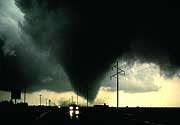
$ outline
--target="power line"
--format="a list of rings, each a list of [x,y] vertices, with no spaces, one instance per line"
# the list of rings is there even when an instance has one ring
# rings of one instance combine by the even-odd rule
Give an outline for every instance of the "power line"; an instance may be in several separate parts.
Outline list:
[[[110,75],[110,79],[115,78],[117,78],[117,109],[119,106],[119,75],[125,75],[125,71],[119,68],[118,66],[118,62],[117,60],[117,64],[112,67],[112,71],[115,67],[116,69],[116,73],[111,76]]]

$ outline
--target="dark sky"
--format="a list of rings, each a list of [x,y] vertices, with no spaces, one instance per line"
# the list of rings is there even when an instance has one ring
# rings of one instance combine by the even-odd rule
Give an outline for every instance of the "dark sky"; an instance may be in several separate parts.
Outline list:
[[[59,64],[61,64],[64,70],[67,74],[74,89],[84,96],[86,95],[86,88],[89,88],[90,99],[93,100],[100,86],[100,82],[104,75],[109,69],[111,65],[115,62],[117,58],[124,56],[133,63],[134,59],[136,58],[143,62],[153,62],[159,65],[164,74],[170,77],[174,75],[179,68],[180,64],[179,53],[179,35],[180,21],[178,15],[180,10],[168,1],[132,1],[128,0],[124,2],[116,1],[98,1],[88,0],[83,2],[66,0],[16,0],[17,5],[25,15],[25,22],[20,26],[26,34],[31,37],[34,45],[39,49],[45,51],[51,49],[51,54],[54,59],[56,59]],[[6,73],[3,77],[5,78],[5,82],[8,81],[9,85],[18,86],[19,82],[24,83],[35,84],[33,82],[40,73],[35,72],[31,67],[36,66],[36,63],[31,66],[30,67],[25,74],[21,72],[21,67],[17,61],[17,57],[14,58],[8,58],[4,65],[11,68],[11,72]],[[1,50],[1,60],[3,60],[3,55]],[[6,88],[6,85],[0,85],[5,88]],[[1,38],[3,42],[6,39]],[[43,73],[48,71],[44,70]]]

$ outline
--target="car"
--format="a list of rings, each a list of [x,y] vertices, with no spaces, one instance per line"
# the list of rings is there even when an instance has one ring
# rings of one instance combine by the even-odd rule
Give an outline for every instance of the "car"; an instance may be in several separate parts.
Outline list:
[[[75,119],[73,118],[78,119],[79,115],[79,106],[75,104],[70,104],[69,107],[69,114],[71,119]]]

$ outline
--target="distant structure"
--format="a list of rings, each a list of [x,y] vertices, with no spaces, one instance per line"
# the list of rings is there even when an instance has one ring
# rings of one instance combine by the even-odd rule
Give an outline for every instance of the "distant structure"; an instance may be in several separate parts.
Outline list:
[[[40,95],[40,107],[41,105],[41,99],[42,95],[40,93],[39,97]]]
[[[118,62],[117,60],[117,64],[112,67],[112,71],[115,67],[116,69],[116,73],[111,76],[110,75],[110,79],[115,78],[117,78],[117,109],[119,106],[119,75],[124,75],[125,77],[125,71],[119,68],[118,66]]]
[[[92,106],[97,110],[100,110],[109,108],[109,105],[105,105],[107,104],[105,103],[102,105],[96,105]]]
[[[21,99],[21,91],[19,90],[11,90],[11,100],[14,99],[15,100],[15,104],[16,104],[16,100],[19,99]]]

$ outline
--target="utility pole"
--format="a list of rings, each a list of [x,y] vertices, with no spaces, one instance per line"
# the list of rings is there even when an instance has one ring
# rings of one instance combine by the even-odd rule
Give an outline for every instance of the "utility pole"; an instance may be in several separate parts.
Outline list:
[[[15,104],[18,104],[16,102],[16,98],[15,100]]]
[[[46,107],[47,105],[47,97],[46,99]]]
[[[41,99],[42,95],[40,93],[39,97],[40,95],[40,107],[41,105]]]
[[[119,106],[119,75],[125,75],[125,71],[119,68],[118,66],[118,62],[117,60],[117,64],[112,67],[112,71],[115,67],[116,69],[116,73],[114,75],[110,76],[110,79],[115,78],[117,78],[117,109]]]
[[[72,101],[71,99],[73,105],[73,96],[71,96]]]
[[[49,107],[51,104],[51,100],[49,100]]]
[[[89,89],[87,84],[87,108],[88,106],[88,97],[89,99],[88,93],[88,89]]]
[[[26,87],[25,85],[24,92],[24,103],[26,103]]]
[[[78,91],[77,93],[77,106],[78,104]]]

